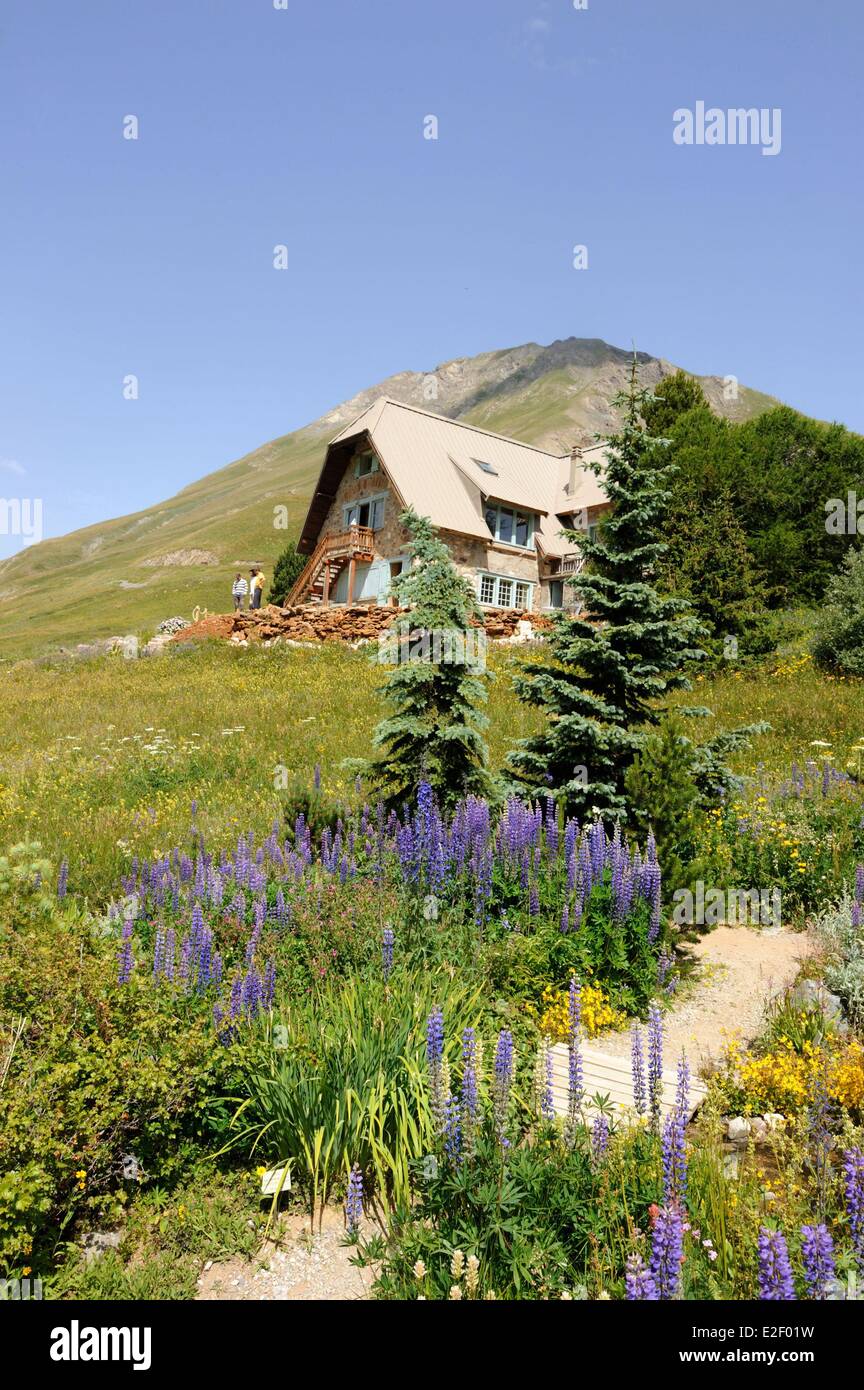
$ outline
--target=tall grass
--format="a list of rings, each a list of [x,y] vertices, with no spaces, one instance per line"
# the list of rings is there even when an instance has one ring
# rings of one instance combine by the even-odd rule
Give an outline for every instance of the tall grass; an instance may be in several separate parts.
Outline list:
[[[477,1022],[478,991],[424,971],[395,974],[389,982],[353,979],[340,989],[305,998],[276,1011],[268,1028],[263,1061],[247,1070],[243,1097],[234,1116],[232,1144],[249,1149],[270,1166],[287,1165],[306,1193],[313,1218],[356,1163],[373,1179],[376,1197],[389,1202],[406,1202],[410,1192],[410,1164],[432,1152],[434,1140],[426,1081],[425,1050],[427,1016],[436,1004],[444,1009],[451,1057],[455,1060],[463,1027]]]

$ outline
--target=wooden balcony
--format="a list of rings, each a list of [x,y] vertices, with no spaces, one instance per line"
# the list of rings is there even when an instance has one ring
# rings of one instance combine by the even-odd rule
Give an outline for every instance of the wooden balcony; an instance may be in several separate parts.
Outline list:
[[[585,558],[581,551],[576,551],[566,555],[561,560],[560,567],[557,573],[563,576],[571,576],[579,573],[583,569],[585,562]]]
[[[353,598],[353,571],[357,561],[370,562],[374,559],[374,531],[369,527],[354,525],[344,532],[322,537],[286,599],[286,607],[305,601],[328,604],[332,585],[342,568],[347,564],[352,568],[349,578],[349,603]]]

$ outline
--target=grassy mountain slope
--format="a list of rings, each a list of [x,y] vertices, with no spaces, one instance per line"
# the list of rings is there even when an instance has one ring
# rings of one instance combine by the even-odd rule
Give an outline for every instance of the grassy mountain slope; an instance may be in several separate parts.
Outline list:
[[[194,606],[222,612],[230,606],[230,584],[234,571],[261,561],[268,577],[284,542],[299,531],[328,439],[382,393],[561,452],[611,428],[616,418],[609,402],[625,383],[630,354],[600,341],[570,338],[547,346],[532,344],[451,361],[428,373],[402,372],[363,392],[306,427],[271,442],[211,474],[147,511],[105,522],[29,548],[0,564],[0,652],[5,657],[26,655],[107,635],[151,631],[161,619],[176,614],[190,616]],[[731,419],[747,419],[777,403],[771,398],[741,386],[737,402],[724,402],[722,378],[704,377],[699,380],[714,408]],[[674,368],[666,362],[640,353],[642,381],[653,386]],[[282,504],[288,509],[289,530],[274,529],[274,508]],[[430,378],[438,395],[429,399]]]

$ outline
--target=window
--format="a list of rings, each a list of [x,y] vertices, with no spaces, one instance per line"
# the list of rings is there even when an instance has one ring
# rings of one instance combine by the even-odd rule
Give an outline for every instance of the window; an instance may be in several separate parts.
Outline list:
[[[485,520],[491,535],[501,543],[518,546],[522,548],[533,548],[536,517],[534,513],[521,511],[489,501],[485,508]]]
[[[497,471],[491,464],[479,459],[475,459],[473,460],[482,471],[493,476],[499,476]]]
[[[371,453],[364,453],[355,459],[354,474],[358,478],[370,475],[372,473],[378,471],[378,461],[375,455]]]
[[[353,526],[369,527],[375,530],[380,529],[384,524],[386,493],[363,501],[346,505],[343,509],[344,529],[348,529]]]
[[[555,609],[559,609],[563,607],[563,581],[559,580],[551,580],[549,586],[549,607]]]
[[[529,582],[482,572],[479,577],[479,599],[482,604],[499,608],[532,609],[532,600],[533,584]]]

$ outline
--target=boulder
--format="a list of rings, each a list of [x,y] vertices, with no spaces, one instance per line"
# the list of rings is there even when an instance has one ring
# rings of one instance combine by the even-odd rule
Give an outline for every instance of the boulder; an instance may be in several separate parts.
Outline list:
[[[729,1141],[736,1144],[742,1145],[748,1142],[751,1132],[751,1122],[745,1117],[740,1116],[729,1118],[727,1126],[727,1133]]]

